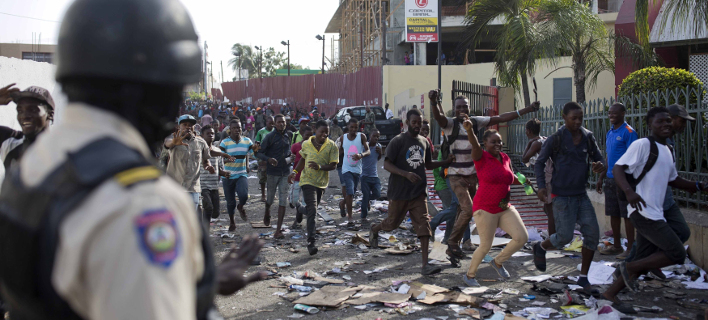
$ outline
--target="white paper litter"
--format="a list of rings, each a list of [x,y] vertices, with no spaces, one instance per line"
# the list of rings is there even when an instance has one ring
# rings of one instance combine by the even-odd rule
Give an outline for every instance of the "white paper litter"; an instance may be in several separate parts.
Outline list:
[[[616,269],[608,264],[611,262],[599,261],[601,262],[592,262],[590,268],[588,275],[588,279],[590,283],[594,285],[609,284],[613,284],[612,275]],[[577,267],[579,271],[581,268],[581,264],[579,263]]]
[[[493,241],[492,246],[502,246],[508,244],[511,240],[512,239],[495,237]],[[470,237],[472,244],[479,245],[480,245],[480,239],[479,235],[473,235]]]
[[[519,252],[514,253],[512,256],[513,257],[520,257],[531,256],[532,254],[519,251]]]
[[[550,275],[539,275],[537,276],[533,276],[521,277],[521,279],[526,281],[535,282],[539,283],[547,280],[553,277]]]

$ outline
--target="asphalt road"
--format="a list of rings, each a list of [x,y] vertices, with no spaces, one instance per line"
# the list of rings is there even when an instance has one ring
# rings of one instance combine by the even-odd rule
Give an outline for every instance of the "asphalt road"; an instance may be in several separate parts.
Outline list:
[[[324,275],[326,271],[338,268],[345,270],[343,274],[331,274],[326,277],[340,279],[348,275],[352,284],[388,288],[395,281],[415,281],[447,288],[464,287],[461,277],[469,266],[470,259],[463,260],[461,268],[444,267],[441,274],[427,277],[420,275],[421,257],[419,249],[408,255],[392,255],[380,250],[363,249],[352,244],[336,245],[336,240],[350,240],[353,231],[330,227],[331,232],[325,235],[318,241],[319,253],[313,257],[308,255],[303,230],[291,230],[284,240],[276,241],[265,237],[266,246],[261,253],[262,265],[250,267],[249,272],[260,270],[276,270],[281,277],[307,271]],[[310,315],[294,311],[292,301],[300,296],[295,291],[282,297],[274,294],[288,291],[276,277],[268,280],[253,284],[232,296],[216,298],[219,312],[227,319],[287,319],[295,313],[305,319],[365,319],[422,318],[455,319],[457,314],[446,304],[429,306],[414,302],[412,309],[414,313],[404,316],[383,305],[368,307],[364,310],[348,307],[331,310],[323,310],[316,314]],[[504,264],[512,276],[511,280],[502,281],[493,269],[484,262],[479,270],[477,278],[493,294],[506,289],[518,289],[520,294],[499,294],[494,300],[495,305],[503,304],[510,311],[515,311],[528,307],[535,301],[545,302],[544,307],[550,307],[560,310],[560,302],[550,302],[552,297],[532,290],[532,284],[524,281],[520,277],[545,274],[555,276],[578,276],[579,257],[566,256],[548,260],[547,272],[540,272],[535,269],[530,256],[512,258]],[[668,289],[686,294],[680,300],[707,299],[708,291],[700,290],[677,289],[670,287],[671,283],[659,284],[654,283],[654,287],[647,286],[638,294],[623,292],[622,298],[635,305],[650,307],[659,306],[665,310],[659,314],[639,313],[639,317],[658,318],[677,317],[681,319],[693,319],[703,311],[679,306],[676,299],[663,297]],[[223,200],[221,220],[212,224],[211,231],[218,261],[230,246],[241,241],[242,236],[253,233],[269,233],[275,229],[253,229],[250,224],[242,221],[237,216],[237,230],[231,234],[235,237],[227,238],[228,219]],[[251,221],[263,221],[264,203],[260,202],[260,193],[257,179],[249,179],[249,190],[250,198],[245,208]],[[336,208],[336,201],[333,196],[340,195],[339,182],[335,170],[330,173],[330,185],[323,198],[329,207]],[[405,230],[397,230],[399,240],[415,240],[413,234]],[[290,226],[294,220],[294,210],[288,207],[284,226]],[[381,168],[382,160],[379,165],[379,174],[384,185],[388,184],[388,173]],[[347,221],[335,211],[330,214],[336,220],[334,226]],[[532,301],[519,301],[524,294],[536,295],[536,299]],[[603,256],[595,255],[595,261],[605,260],[614,261],[612,256]],[[285,268],[275,268],[277,262],[288,262],[293,266]],[[376,221],[385,218],[385,214],[375,213],[370,217]],[[367,274],[363,273],[377,268],[386,268],[384,272]],[[368,239],[368,226],[357,232]],[[272,224],[276,222],[277,210],[272,211]],[[324,222],[318,221],[318,228],[324,227]],[[492,250],[490,256],[498,254],[499,250]],[[703,308],[708,307],[704,300]],[[355,213],[356,221],[360,217]],[[530,253],[529,249],[521,252]]]

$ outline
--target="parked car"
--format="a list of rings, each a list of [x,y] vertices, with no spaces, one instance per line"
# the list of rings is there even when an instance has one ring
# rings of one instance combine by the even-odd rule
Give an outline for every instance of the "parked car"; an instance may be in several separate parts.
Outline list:
[[[383,108],[379,106],[370,106],[376,117],[375,124],[380,133],[379,143],[385,146],[397,135],[401,133],[403,125],[401,119],[386,119],[385,112]],[[342,128],[344,132],[347,132],[347,125],[344,120],[347,112],[352,109],[354,118],[360,121],[364,120],[366,112],[365,106],[353,106],[343,108],[338,111],[335,117],[338,121],[338,125]],[[363,123],[361,129],[363,132]]]

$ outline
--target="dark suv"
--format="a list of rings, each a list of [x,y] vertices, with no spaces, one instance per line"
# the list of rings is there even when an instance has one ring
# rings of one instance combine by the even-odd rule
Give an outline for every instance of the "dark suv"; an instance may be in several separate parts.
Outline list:
[[[401,119],[391,118],[393,119],[386,119],[385,113],[384,109],[379,106],[369,106],[375,115],[375,123],[376,127],[380,133],[379,143],[386,145],[397,135],[401,133],[402,127],[402,123]],[[352,107],[346,107],[339,110],[335,117],[338,121],[338,125],[342,128],[345,133],[347,132],[347,125],[345,122],[345,116],[350,108],[353,112],[353,117],[360,121],[363,121],[366,113],[365,106],[354,106]]]

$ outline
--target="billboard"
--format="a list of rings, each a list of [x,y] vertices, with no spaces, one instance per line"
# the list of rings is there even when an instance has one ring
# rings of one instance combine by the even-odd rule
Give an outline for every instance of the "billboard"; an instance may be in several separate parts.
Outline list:
[[[406,35],[406,42],[438,42],[438,1],[442,0],[405,0]]]

